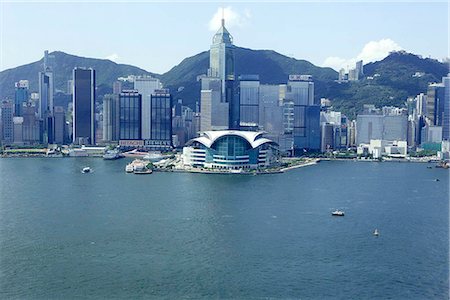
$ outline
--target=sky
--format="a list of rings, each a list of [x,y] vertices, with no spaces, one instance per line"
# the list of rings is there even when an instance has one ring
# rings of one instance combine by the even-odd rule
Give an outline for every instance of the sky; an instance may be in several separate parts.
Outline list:
[[[318,66],[326,66],[336,69],[352,67],[357,60],[363,59],[364,63],[383,59],[392,50],[403,50],[439,60],[449,57],[449,5],[447,1],[350,1],[344,2],[287,0],[259,2],[251,1],[172,1],[136,0],[128,1],[114,0],[68,1],[0,0],[0,71],[42,59],[44,50],[60,51],[79,56],[110,59],[118,63],[131,64],[155,73],[165,73],[186,58],[209,49],[213,35],[218,28],[223,10],[227,28],[234,37],[234,45],[254,49],[270,49],[294,58],[307,60]]]

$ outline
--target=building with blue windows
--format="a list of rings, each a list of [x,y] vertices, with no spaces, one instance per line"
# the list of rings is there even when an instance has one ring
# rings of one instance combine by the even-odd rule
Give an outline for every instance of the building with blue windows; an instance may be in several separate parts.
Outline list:
[[[141,120],[142,98],[138,91],[134,90],[123,90],[119,95],[119,136],[120,140],[141,140]]]
[[[183,149],[183,162],[186,167],[232,170],[254,169],[268,167],[272,166],[278,162],[278,144],[269,139],[263,137],[264,132],[256,131],[220,130],[222,131],[208,131],[202,132],[200,136],[189,141]]]

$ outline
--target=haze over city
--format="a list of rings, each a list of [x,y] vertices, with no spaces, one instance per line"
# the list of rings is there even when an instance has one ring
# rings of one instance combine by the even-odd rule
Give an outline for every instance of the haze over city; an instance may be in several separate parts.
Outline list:
[[[170,3],[144,2],[119,3],[115,1],[75,2],[1,1],[1,32],[0,71],[39,60],[44,50],[54,51],[58,50],[80,56],[110,59],[118,63],[136,65],[148,71],[159,73],[165,73],[185,58],[209,49],[210,37],[218,28],[223,9],[227,26],[232,32],[236,46],[254,49],[269,49],[294,58],[310,60],[314,65],[331,67],[337,70],[351,66],[360,58],[366,63],[382,59],[392,50],[402,50],[441,60],[448,56],[448,5],[447,1],[423,2],[403,2],[389,3],[376,1],[335,3],[322,2],[314,3],[304,1],[275,3],[203,2]]]

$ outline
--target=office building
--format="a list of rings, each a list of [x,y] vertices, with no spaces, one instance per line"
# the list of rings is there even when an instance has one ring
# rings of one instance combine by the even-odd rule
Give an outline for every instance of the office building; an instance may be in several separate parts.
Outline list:
[[[329,123],[324,123],[322,124],[321,125],[321,152],[325,152],[334,149],[334,125]]]
[[[73,144],[82,144],[95,145],[95,102],[96,94],[95,90],[96,82],[96,78],[95,69],[75,68],[73,71],[74,91],[73,96]]]
[[[22,116],[22,108],[24,104],[28,101],[29,95],[29,81],[27,80],[19,80],[21,81],[15,83],[15,101],[14,106],[15,104],[15,110],[14,115],[17,116]]]
[[[382,140],[383,138],[383,115],[379,114],[357,114],[356,131],[356,145],[365,144],[369,144],[371,139]]]
[[[201,130],[221,130],[230,128],[239,129],[240,121],[240,112],[239,97],[236,95],[234,82],[235,78],[234,69],[234,47],[232,37],[225,27],[223,18],[221,27],[214,36],[210,51],[210,65],[207,76],[201,78],[202,85],[201,96],[201,119]]]
[[[13,143],[16,145],[22,145],[24,144],[23,137],[23,117],[13,117]]]
[[[146,146],[155,150],[170,150],[172,146],[172,97],[167,89],[161,89],[155,90],[151,97],[151,113],[150,136],[150,141],[146,142]]]
[[[120,110],[119,99],[119,95],[113,94],[108,94],[103,97],[103,124],[102,140],[105,142],[118,141],[119,139]]]
[[[150,76],[139,76],[134,79],[134,90],[137,90],[141,94],[142,98],[142,114],[141,118],[142,122],[141,126],[142,130],[142,139],[150,139],[151,109],[150,101],[151,96],[157,89],[161,89],[161,84],[159,80]]]
[[[5,144],[9,144],[13,143],[14,139],[14,125],[13,121],[14,111],[14,105],[12,101],[8,100],[3,100],[1,104],[1,115],[2,135],[1,139],[4,145]]]
[[[54,124],[54,138],[53,142],[60,145],[66,143],[66,135],[67,137],[66,128],[66,116],[64,108],[61,106],[55,106],[54,109],[54,118],[53,116]]]
[[[239,78],[239,86],[238,90],[240,106],[240,130],[257,130],[260,124],[259,119],[259,94],[260,84],[258,75],[240,75]]]
[[[442,139],[447,141],[450,140],[450,73],[447,77],[443,77],[442,81],[444,85],[444,101],[443,110],[442,131]]]
[[[142,96],[135,90],[123,90],[119,95],[119,129],[120,127],[119,138],[121,140],[141,140],[141,124]]]
[[[201,120],[200,129],[201,131],[220,130],[225,130],[229,128],[229,102],[223,102],[221,96],[221,81],[219,78],[207,77],[203,77],[201,81],[201,86],[202,86],[200,102],[201,104]]]
[[[36,108],[33,103],[29,103],[23,107],[23,140],[25,144],[34,144],[39,142],[40,138],[40,124],[39,120],[36,116]]]
[[[444,94],[445,88],[443,83],[433,83],[428,86],[426,97],[426,116],[430,124],[436,126],[442,126],[442,123],[444,111]]]

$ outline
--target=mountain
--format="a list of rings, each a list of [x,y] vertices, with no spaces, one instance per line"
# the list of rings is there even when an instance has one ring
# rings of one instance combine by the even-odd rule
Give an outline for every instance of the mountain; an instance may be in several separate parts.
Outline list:
[[[58,51],[49,54],[54,57],[52,61],[54,67],[55,91],[67,91],[67,81],[72,78],[72,70],[76,67],[91,67],[96,70],[96,85],[101,89],[112,90],[112,84],[118,77],[130,75],[154,75],[154,74],[134,66],[122,64],[118,64],[106,59],[98,59],[81,57]],[[14,99],[14,83],[23,79],[29,80],[30,84],[30,92],[38,92],[38,72],[42,71],[43,67],[43,59],[29,64],[6,70],[0,72],[0,99],[9,98]]]
[[[364,74],[365,78],[359,81],[343,83],[329,83],[326,90],[319,91],[322,97],[331,98],[334,108],[345,112],[348,116],[353,118],[356,114],[362,110],[364,104],[374,104],[379,107],[385,105],[402,106],[405,102],[407,97],[413,97],[420,93],[427,93],[428,83],[441,82],[442,78],[448,74],[449,70],[449,65],[430,58],[423,58],[417,55],[401,51],[390,53],[387,57],[382,60],[364,65]]]
[[[320,87],[338,78],[338,73],[330,68],[324,68],[318,67],[305,60],[299,60],[285,56],[271,50],[255,50],[239,47],[235,47],[235,72],[237,75],[242,74],[258,74],[262,84],[281,84],[286,83],[290,74],[309,74],[314,76],[316,87]],[[162,74],[160,78],[166,87],[170,88],[176,99],[181,98],[188,105],[194,105],[199,98],[200,94],[200,84],[197,80],[197,75],[206,74],[209,66],[209,51],[206,51],[185,59],[179,64],[166,73]]]
[[[299,60],[283,55],[271,50],[257,50],[235,47],[235,62],[236,74],[259,74],[261,84],[281,84],[286,83],[290,74],[309,74],[313,76],[315,84],[315,95],[317,100],[323,97],[331,99],[335,109],[340,110],[352,118],[362,109],[363,104],[388,105],[402,106],[408,96],[414,96],[422,92],[426,92],[427,86],[430,82],[439,82],[448,72],[448,65],[432,59],[422,57],[402,51],[392,53],[384,59],[364,66],[365,79],[355,82],[339,83],[335,81],[338,77],[338,73],[334,69],[318,67],[305,60]],[[112,91],[112,83],[119,77],[131,75],[151,75],[160,79],[166,88],[170,88],[175,99],[183,99],[183,103],[194,108],[200,96],[200,84],[197,80],[197,76],[206,74],[209,64],[209,50],[185,59],[169,71],[163,74],[155,74],[134,66],[115,63],[109,60],[79,57],[61,52],[54,52],[50,54],[54,56],[55,86],[57,90],[66,91],[67,80],[72,79],[72,71],[74,67],[91,67],[96,70],[97,80],[97,94],[100,100],[101,96]],[[7,97],[14,99],[14,82],[27,78],[30,82],[30,91],[38,91],[37,79],[38,73],[42,69],[43,59],[36,62],[0,72],[0,99]]]

